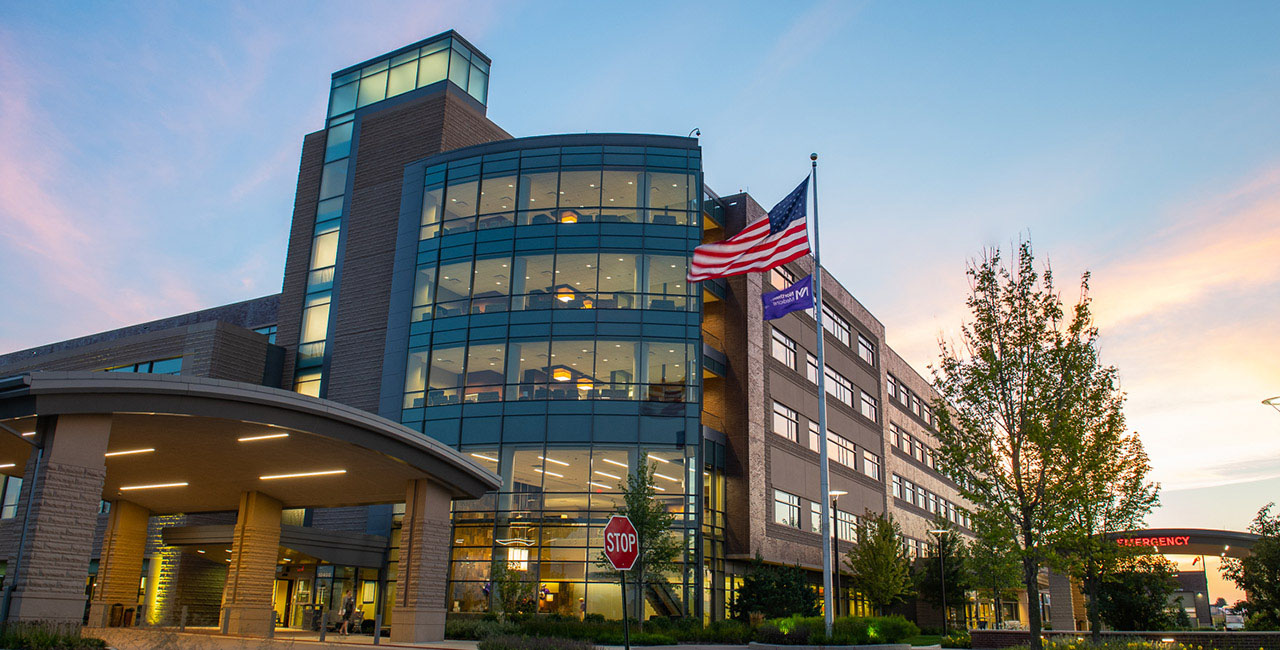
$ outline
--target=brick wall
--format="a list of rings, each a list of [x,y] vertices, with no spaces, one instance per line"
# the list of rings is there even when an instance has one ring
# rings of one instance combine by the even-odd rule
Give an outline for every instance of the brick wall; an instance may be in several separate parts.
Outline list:
[[[314,232],[318,193],[323,168],[327,131],[322,130],[304,136],[283,280],[278,319],[277,344],[285,348],[286,354],[283,366],[282,386],[289,389],[292,385],[296,360],[296,350],[300,335],[301,317],[310,260],[312,239]]]
[[[1101,633],[1104,641],[1148,641],[1159,642],[1163,639],[1173,639],[1173,643],[1210,650],[1280,650],[1280,632],[1211,632],[1175,631],[1122,632],[1109,631]],[[1014,630],[971,630],[972,647],[978,650],[993,650],[1003,648],[1028,645],[1030,637],[1028,631]],[[1046,638],[1067,640],[1087,639],[1090,633],[1062,632],[1047,631],[1042,635]]]

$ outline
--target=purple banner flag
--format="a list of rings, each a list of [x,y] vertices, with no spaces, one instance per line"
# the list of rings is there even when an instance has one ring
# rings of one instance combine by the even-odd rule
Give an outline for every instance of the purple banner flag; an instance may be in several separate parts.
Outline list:
[[[772,320],[794,311],[809,309],[814,306],[814,301],[812,289],[812,275],[803,278],[787,288],[777,291],[762,294],[764,313],[764,320]]]

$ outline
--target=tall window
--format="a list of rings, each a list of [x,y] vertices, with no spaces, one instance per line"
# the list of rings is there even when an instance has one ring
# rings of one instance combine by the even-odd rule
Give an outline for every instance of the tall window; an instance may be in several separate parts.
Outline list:
[[[828,366],[826,369],[826,376],[827,382],[825,388],[827,393],[833,396],[839,401],[851,407],[854,407],[853,398],[853,385],[849,380]]]
[[[796,343],[776,328],[772,328],[772,356],[777,360],[781,362],[789,368],[795,368],[796,350]]]
[[[879,456],[871,452],[863,449],[863,473],[872,478],[879,480],[881,476],[881,462]]]
[[[794,442],[798,442],[798,416],[795,411],[775,401],[773,406],[774,408],[774,432]]]
[[[866,417],[872,420],[876,420],[878,416],[878,401],[865,391],[861,391],[861,399],[860,412]]]
[[[838,463],[855,470],[857,469],[857,452],[853,442],[839,435],[832,432],[828,431],[828,438],[830,445],[829,452],[831,455],[831,459]]]
[[[851,542],[856,541],[857,517],[852,513],[839,510],[836,510],[836,530],[837,538],[842,541]]]
[[[887,393],[892,398],[897,399],[898,395],[898,383],[896,379],[893,375],[887,375]]]
[[[810,509],[811,513],[810,522],[810,526],[811,532],[817,533],[821,533],[821,505],[817,502],[810,502]]]
[[[810,420],[809,423],[809,449],[815,452],[820,452],[821,446],[821,440],[819,424],[815,421]]]
[[[903,492],[902,478],[898,475],[894,474],[892,477],[892,493],[895,498],[902,498]]]
[[[800,498],[795,495],[775,489],[774,494],[774,523],[781,525],[799,529],[801,525],[800,512]]]
[[[857,334],[858,348],[858,355],[862,360],[871,365],[875,366],[875,348],[872,342],[861,334]]]
[[[4,476],[2,489],[3,493],[0,497],[0,519],[11,519],[17,516],[19,497],[23,479],[18,477],[8,476]]]
[[[824,303],[822,307],[823,311],[823,327],[846,346],[850,346],[851,340],[851,327],[847,320],[842,317]]]
[[[772,268],[768,275],[770,284],[776,289],[783,289],[795,283],[796,279],[795,275],[789,270],[782,266]]]
[[[812,355],[806,353],[806,377],[808,381],[816,385],[818,382],[818,366],[816,358]]]

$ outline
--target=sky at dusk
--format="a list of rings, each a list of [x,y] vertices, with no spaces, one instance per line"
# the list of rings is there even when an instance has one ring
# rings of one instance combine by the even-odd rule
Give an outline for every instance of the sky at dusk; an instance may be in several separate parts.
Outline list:
[[[1278,3],[1100,2],[1060,3],[728,2],[86,3],[0,3],[0,347],[0,353],[280,291],[302,135],[322,128],[330,72],[453,27],[493,59],[488,116],[515,136],[570,132],[645,132],[684,135],[700,127],[707,184],[723,195],[746,189],[768,208],[805,176],[810,151],[819,151],[822,230],[826,266],[886,325],[888,343],[925,374],[937,357],[939,337],[953,337],[964,317],[965,264],[984,249],[1030,238],[1071,302],[1081,273],[1089,270],[1105,361],[1120,368],[1130,426],[1141,433],[1165,491],[1150,525],[1244,528],[1261,505],[1280,496],[1280,415],[1259,402],[1280,392],[1280,24]]]

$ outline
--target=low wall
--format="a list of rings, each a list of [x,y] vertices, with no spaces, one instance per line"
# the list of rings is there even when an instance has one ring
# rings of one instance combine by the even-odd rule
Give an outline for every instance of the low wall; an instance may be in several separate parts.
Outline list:
[[[1128,632],[1106,631],[1102,633],[1103,641],[1139,641],[1143,640],[1159,642],[1166,639],[1173,639],[1170,645],[1181,644],[1191,647],[1201,647],[1205,650],[1280,650],[1280,632],[1212,631],[1148,631]],[[1029,645],[1030,633],[1025,630],[975,630],[969,630],[974,650],[997,650],[1003,648]],[[1090,632],[1066,632],[1049,630],[1042,633],[1045,638],[1070,640],[1090,638]]]

